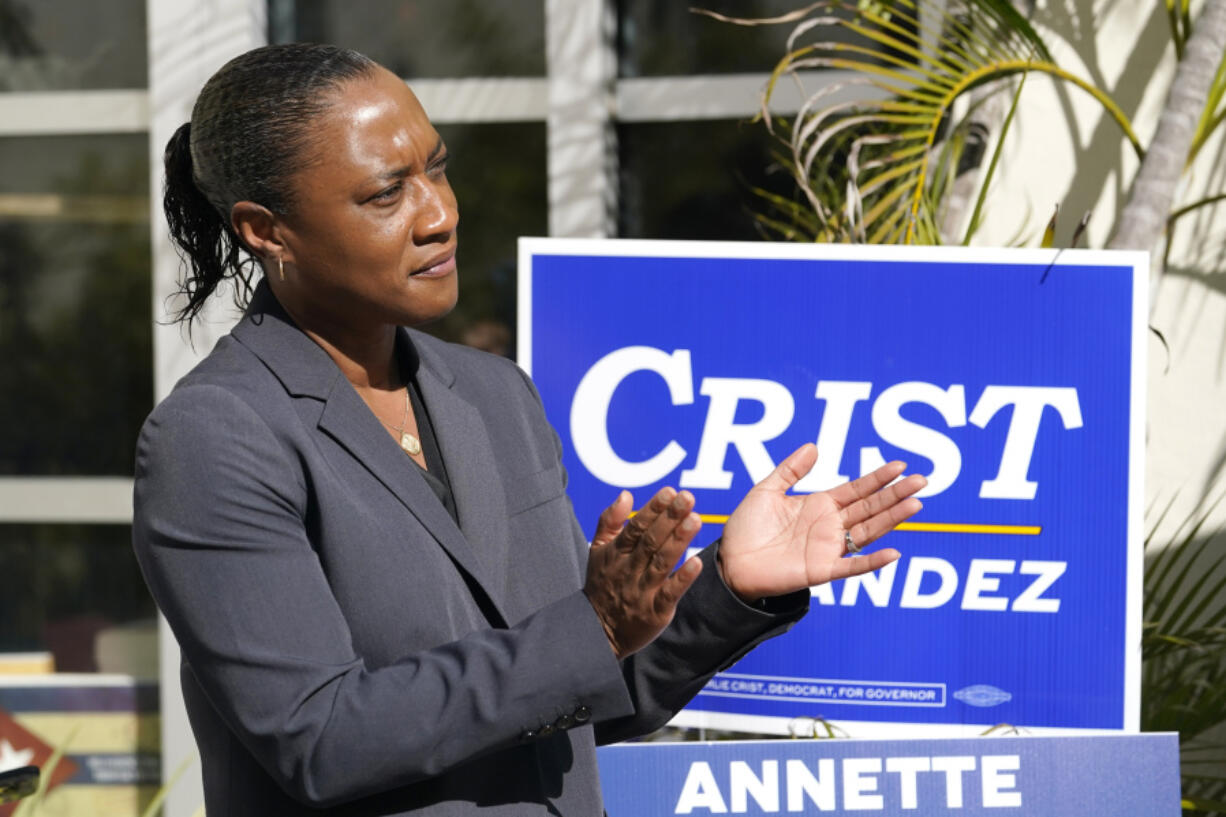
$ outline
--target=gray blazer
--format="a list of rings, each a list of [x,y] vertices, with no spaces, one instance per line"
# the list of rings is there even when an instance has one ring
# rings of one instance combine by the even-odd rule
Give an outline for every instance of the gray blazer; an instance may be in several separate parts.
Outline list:
[[[136,463],[134,546],[148,585],[181,644],[183,692],[202,761],[209,815],[599,815],[602,809],[594,746],[656,729],[697,692],[711,675],[804,615],[808,593],[787,597],[770,612],[746,606],[733,597],[709,562],[662,638],[628,660],[617,662],[582,590],[587,546],[566,495],[559,445],[529,380],[509,361],[401,329],[402,352],[419,358],[417,377],[453,487],[459,526],[323,350],[298,330],[263,284],[242,321],[150,416],[139,438]]]

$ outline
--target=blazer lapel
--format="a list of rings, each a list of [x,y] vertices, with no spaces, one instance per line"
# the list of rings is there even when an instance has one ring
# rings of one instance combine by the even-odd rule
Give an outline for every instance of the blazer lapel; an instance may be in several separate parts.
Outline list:
[[[325,401],[317,427],[337,441],[393,494],[449,554],[487,598],[497,616],[508,622],[485,560],[461,532],[410,459],[398,447],[325,351],[296,327],[262,282],[244,319],[234,331],[235,338],[264,361],[292,395],[313,397]],[[443,431],[435,420],[462,522],[466,521],[464,506],[472,504],[467,480],[457,477],[452,465],[472,454],[453,430]],[[443,402],[438,414],[460,410]],[[464,403],[464,407],[475,415],[475,410]],[[470,469],[455,466],[462,473]],[[458,446],[453,455],[450,445]],[[492,462],[488,456],[480,462]]]
[[[505,562],[508,549],[506,522],[506,500],[491,443],[479,411],[453,390],[454,375],[439,357],[422,350],[422,345],[416,345],[422,361],[417,373],[418,383],[441,449],[456,505],[461,530],[466,540],[479,553],[488,575],[500,589],[505,579]]]

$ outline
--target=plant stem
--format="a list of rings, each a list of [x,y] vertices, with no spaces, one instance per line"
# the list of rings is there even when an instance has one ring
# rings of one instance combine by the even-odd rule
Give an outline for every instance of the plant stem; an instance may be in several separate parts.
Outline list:
[[[1165,228],[1176,189],[1184,168],[1219,64],[1226,49],[1226,0],[1206,0],[1191,37],[1187,40],[1184,58],[1179,64],[1151,146],[1142,162],[1113,237],[1107,246],[1117,249],[1152,250]]]

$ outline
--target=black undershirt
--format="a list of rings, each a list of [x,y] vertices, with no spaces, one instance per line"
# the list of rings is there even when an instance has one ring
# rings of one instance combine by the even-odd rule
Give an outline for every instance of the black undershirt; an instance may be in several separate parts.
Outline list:
[[[416,379],[417,359],[415,351],[410,349],[407,381],[407,389],[417,423],[419,439],[427,466],[424,470],[413,460],[426,482],[455,522],[459,525],[458,515],[450,482],[428,411],[422,399]]]

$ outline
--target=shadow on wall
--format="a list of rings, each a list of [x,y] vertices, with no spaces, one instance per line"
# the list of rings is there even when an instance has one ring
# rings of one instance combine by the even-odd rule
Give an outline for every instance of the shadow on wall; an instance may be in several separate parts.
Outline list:
[[[1045,4],[1036,12],[1035,22],[1045,29],[1067,33],[1060,43],[1074,50],[1084,65],[1090,80],[1109,93],[1130,120],[1135,117],[1150,83],[1171,45],[1163,5],[1155,3],[1135,42],[1128,47],[1130,56],[1114,84],[1109,84],[1102,65],[1106,56],[1099,51],[1096,22],[1114,11],[1117,2],[1095,12],[1093,0],[1071,0],[1070,2]],[[1119,127],[1109,116],[1101,115],[1088,139],[1076,132],[1074,103],[1087,98],[1083,91],[1066,83],[1054,83],[1068,129],[1068,142],[1073,152],[1073,165],[1076,169],[1061,203],[1061,210],[1067,214],[1065,229],[1071,230],[1084,213],[1096,207],[1104,191],[1114,187],[1115,210],[1110,213],[1094,212],[1092,223],[1115,225],[1127,195],[1134,172],[1126,173],[1122,163],[1127,144],[1122,140]],[[1018,117],[1019,135],[1025,136],[1026,117]],[[1051,122],[1044,122],[1039,127],[1048,128]],[[1040,212],[1040,218],[1047,218],[1047,212]]]

